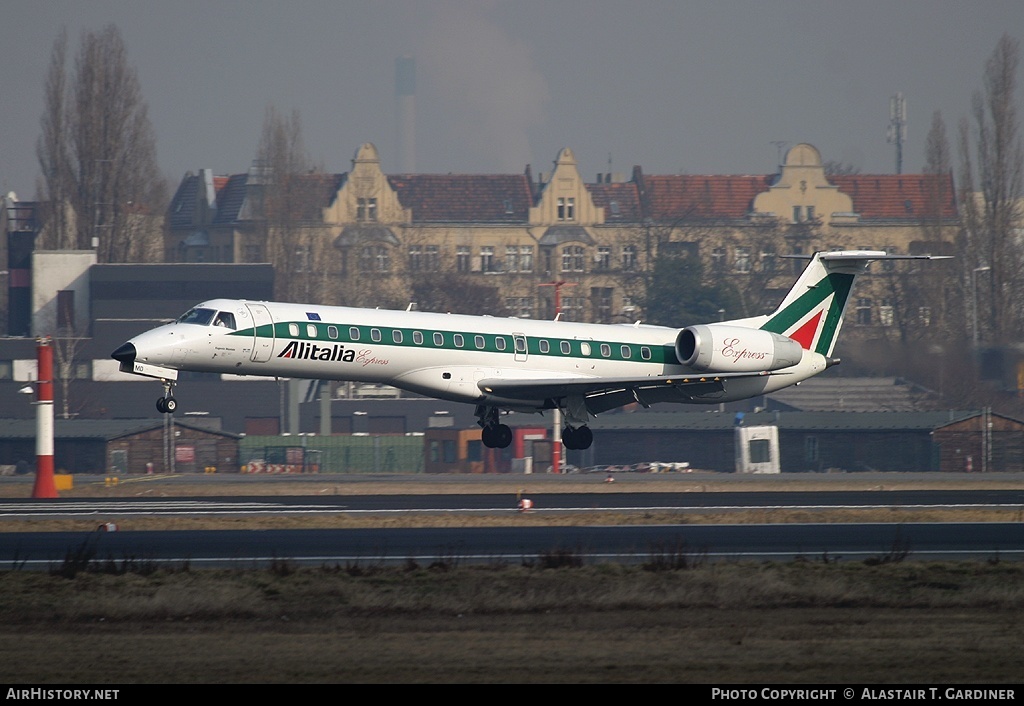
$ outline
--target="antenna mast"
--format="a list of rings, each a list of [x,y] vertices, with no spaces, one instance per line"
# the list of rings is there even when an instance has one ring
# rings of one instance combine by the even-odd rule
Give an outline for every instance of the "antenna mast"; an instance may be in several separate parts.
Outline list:
[[[789,143],[786,141],[776,140],[778,141],[771,141],[771,144],[776,147],[777,151],[777,166],[781,168],[783,157],[783,150]]]

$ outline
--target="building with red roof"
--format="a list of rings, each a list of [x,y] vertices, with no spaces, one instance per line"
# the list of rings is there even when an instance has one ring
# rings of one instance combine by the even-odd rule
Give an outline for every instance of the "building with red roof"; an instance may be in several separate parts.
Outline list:
[[[207,169],[185,175],[169,207],[165,250],[168,261],[274,262],[280,296],[365,306],[403,307],[431,282],[451,290],[471,285],[459,303],[470,312],[486,291],[506,309],[489,313],[546,318],[555,315],[555,287],[541,286],[563,281],[567,288],[559,292],[564,319],[626,323],[642,317],[649,269],[658,252],[683,252],[700,257],[706,278],[726,278],[740,290],[746,311],[729,313],[730,318],[764,313],[791,282],[794,266],[779,264],[777,255],[807,255],[819,249],[883,249],[894,253],[950,253],[960,218],[951,174],[827,175],[820,153],[810,144],[797,144],[788,151],[778,173],[755,175],[649,175],[638,165],[627,178],[601,174],[591,183],[582,177],[572,150],[561,149],[550,172],[534,175],[529,166],[520,174],[384,174],[376,147],[366,143],[357,150],[347,173],[298,175],[289,187],[304,195],[287,228],[268,211],[274,182],[257,166],[244,175],[216,176]],[[906,295],[890,267],[858,294],[849,314],[853,324],[875,330],[912,322],[930,327],[944,318],[943,298],[925,304]]]

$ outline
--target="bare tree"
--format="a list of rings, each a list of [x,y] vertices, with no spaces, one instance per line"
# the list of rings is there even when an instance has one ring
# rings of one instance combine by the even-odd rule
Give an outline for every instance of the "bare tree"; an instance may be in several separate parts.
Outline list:
[[[925,210],[921,224],[922,239],[927,243],[928,254],[939,255],[958,254],[949,234],[953,227],[944,215],[956,196],[952,181],[952,157],[944,120],[940,111],[935,111],[926,140],[925,164],[923,170],[926,180]],[[963,339],[967,330],[964,288],[958,273],[960,269],[956,263],[937,263],[934,274],[926,277],[917,276],[913,285],[918,300],[917,305],[918,312],[932,310],[935,327],[930,331],[945,341]],[[927,318],[919,315],[913,319],[928,328]],[[911,267],[905,263],[901,269]]]
[[[124,262],[142,259],[150,239],[159,237],[159,227],[152,224],[163,207],[167,191],[156,162],[155,139],[135,69],[128,64],[126,47],[116,26],[111,24],[101,31],[83,34],[70,83],[66,71],[67,39],[63,32],[54,43],[46,84],[46,108],[41,120],[42,132],[36,149],[43,175],[43,199],[51,203],[48,243],[55,247],[86,249],[95,248],[100,262]]]
[[[826,176],[830,176],[853,175],[860,174],[860,168],[854,165],[838,160],[826,160],[822,165]]]
[[[69,217],[73,176],[71,165],[69,122],[71,118],[67,103],[68,93],[66,65],[67,43],[67,32],[63,29],[54,43],[45,85],[45,109],[41,122],[42,133],[37,142],[37,155],[43,175],[42,180],[37,189],[45,206],[46,240],[39,245],[53,249],[74,249],[78,243],[73,223]]]
[[[72,328],[58,329],[59,336],[53,338],[54,368],[55,376],[60,386],[61,414],[63,419],[72,418],[73,414],[71,410],[71,383],[78,378],[78,357],[86,340],[80,336]]]
[[[942,180],[951,173],[951,155],[945,125],[940,110],[933,113],[932,123],[926,139],[926,159],[923,172],[931,177],[927,183],[926,221],[924,226],[929,234],[928,240],[942,240],[940,228],[943,209],[943,201],[946,196]]]
[[[333,182],[320,168],[313,165],[304,148],[300,115],[296,110],[288,117],[283,117],[271,106],[266,110],[256,162],[262,175],[261,202],[267,257],[276,268],[275,296],[282,299],[322,303],[327,269],[324,264],[327,242],[320,209]]]
[[[1021,199],[1024,182],[1024,157],[1019,136],[1015,94],[1017,69],[1019,61],[1019,42],[1004,34],[986,65],[983,92],[976,92],[973,98],[973,130],[965,120],[960,125],[961,177],[961,202],[964,233],[962,241],[964,277],[970,297],[976,298],[977,325],[981,342],[1004,343],[1015,337],[1019,331],[1024,311],[1024,257],[1021,252],[1022,244],[1016,230],[1021,224]]]
[[[411,284],[412,297],[420,310],[434,312],[499,316],[506,315],[505,306],[496,288],[478,281],[473,276],[448,270],[449,271],[425,273],[412,279]]]

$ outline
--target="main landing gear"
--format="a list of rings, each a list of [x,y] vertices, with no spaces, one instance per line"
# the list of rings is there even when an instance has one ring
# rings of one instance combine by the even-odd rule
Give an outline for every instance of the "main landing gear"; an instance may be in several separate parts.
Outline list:
[[[508,425],[499,423],[499,408],[480,405],[477,409],[478,424],[482,427],[481,440],[484,445],[489,448],[507,448],[511,444],[514,434]],[[584,450],[590,448],[593,442],[593,433],[587,425],[574,426],[567,424],[563,429],[561,437],[563,446],[569,450]]]
[[[164,388],[164,396],[159,398],[156,402],[156,407],[158,412],[166,414],[175,413],[178,404],[173,396],[173,381],[167,380],[161,380]]]
[[[506,448],[512,444],[513,432],[509,426],[498,422],[499,409],[495,407],[486,407],[482,405],[477,407],[478,424],[482,427],[481,440],[484,445],[489,448]]]
[[[567,450],[584,450],[591,447],[593,440],[593,434],[586,422],[589,420],[590,414],[583,397],[578,395],[565,397],[562,407],[566,423],[562,433],[562,443]]]

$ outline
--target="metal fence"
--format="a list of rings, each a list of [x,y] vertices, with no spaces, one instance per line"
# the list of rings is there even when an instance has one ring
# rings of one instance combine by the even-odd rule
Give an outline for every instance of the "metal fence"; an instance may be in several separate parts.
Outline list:
[[[373,436],[332,436],[328,437],[299,435],[295,436],[246,436],[240,442],[240,460],[246,473],[420,473],[424,472],[423,441],[422,435],[408,436],[387,435]]]

